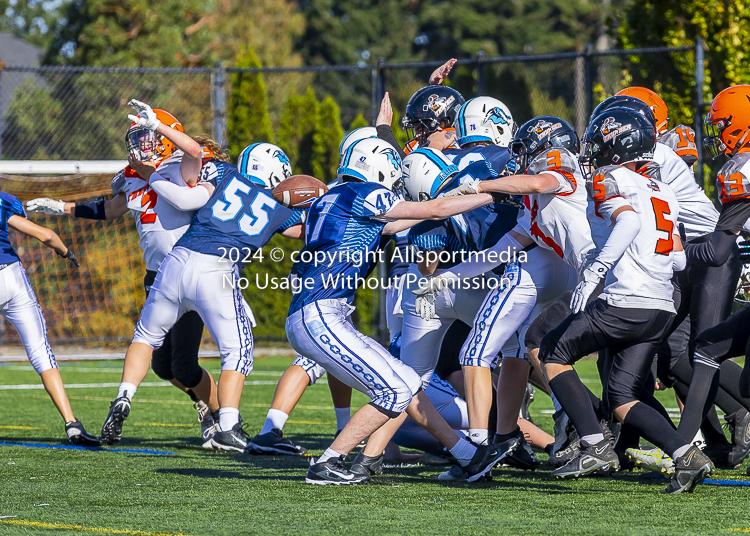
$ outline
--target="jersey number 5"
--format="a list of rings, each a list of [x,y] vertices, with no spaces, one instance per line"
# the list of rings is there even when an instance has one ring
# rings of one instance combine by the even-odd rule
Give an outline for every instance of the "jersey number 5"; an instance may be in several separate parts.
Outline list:
[[[674,248],[673,238],[674,222],[666,218],[665,215],[670,215],[671,211],[667,202],[658,198],[652,197],[651,200],[655,216],[656,225],[656,229],[667,233],[668,239],[658,238],[656,244],[655,253],[664,255],[668,255]]]

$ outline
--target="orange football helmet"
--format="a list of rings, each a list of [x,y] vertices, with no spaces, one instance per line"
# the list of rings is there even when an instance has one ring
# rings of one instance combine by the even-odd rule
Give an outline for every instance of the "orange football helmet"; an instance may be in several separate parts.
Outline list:
[[[180,132],[184,133],[184,126],[172,114],[162,109],[154,109],[157,119],[166,125]],[[157,139],[159,143],[156,148],[157,153],[159,154],[161,159],[169,157],[176,149],[173,143],[165,137],[157,135]]]
[[[624,95],[636,98],[646,103],[651,109],[656,121],[655,129],[658,135],[668,130],[668,126],[669,118],[667,105],[659,95],[653,91],[645,87],[633,86],[620,91],[615,95]]]
[[[731,157],[740,152],[750,151],[750,85],[737,85],[725,89],[716,96],[705,119],[706,133],[704,144],[711,158],[715,158],[721,154],[727,154]]]

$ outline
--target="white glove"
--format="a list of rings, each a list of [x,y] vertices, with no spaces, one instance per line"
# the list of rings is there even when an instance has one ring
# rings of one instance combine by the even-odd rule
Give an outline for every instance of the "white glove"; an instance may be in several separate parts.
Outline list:
[[[415,307],[417,313],[424,320],[430,320],[436,317],[435,310],[435,299],[442,289],[448,286],[450,278],[444,278],[440,276],[436,276],[427,280],[425,285],[413,290],[412,293],[416,296]]]
[[[458,187],[443,194],[443,197],[452,197],[457,196],[474,194],[479,193],[478,187],[480,180],[474,180],[472,181],[467,181],[463,183]]]
[[[127,104],[136,111],[138,115],[128,115],[128,118],[133,122],[141,126],[146,126],[150,131],[155,131],[161,123],[156,116],[156,114],[150,106],[142,102],[132,98]]]
[[[596,260],[583,270],[582,280],[577,286],[572,295],[570,306],[573,314],[580,312],[585,308],[591,295],[594,291],[602,278],[606,275],[608,268],[605,264]]]
[[[52,215],[61,216],[65,214],[64,208],[65,206],[65,202],[61,200],[56,201],[50,198],[38,198],[30,200],[26,204],[27,211],[34,213],[43,213]]]

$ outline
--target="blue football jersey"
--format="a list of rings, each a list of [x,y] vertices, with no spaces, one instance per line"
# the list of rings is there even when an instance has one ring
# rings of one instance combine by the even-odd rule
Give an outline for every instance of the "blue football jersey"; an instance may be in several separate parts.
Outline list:
[[[431,220],[422,222],[411,228],[408,238],[410,244],[423,251],[447,251],[453,253],[482,251],[494,245],[503,236],[517,224],[518,209],[506,204],[496,204],[478,208],[472,211],[439,221]],[[444,192],[458,187],[462,180],[462,173],[458,173],[442,188]],[[439,268],[444,269],[452,267],[461,262],[461,255],[454,255],[450,262],[440,263]]]
[[[489,163],[497,176],[503,173],[506,169],[512,173],[515,171],[515,160],[511,158],[510,152],[507,148],[494,145],[488,145],[486,146],[480,146],[463,149],[446,149],[443,152],[461,171],[475,162],[483,160]]]
[[[396,251],[394,251],[393,258],[389,274],[391,278],[403,275],[408,271],[409,262],[407,262],[408,256],[409,241],[408,238],[409,230],[405,230],[398,233],[393,236]]]
[[[175,244],[204,254],[224,256],[227,250],[236,248],[243,252],[252,252],[264,246],[274,233],[283,231],[301,221],[301,211],[289,209],[280,204],[271,196],[271,192],[240,174],[237,168],[230,164],[211,160],[202,166],[200,182],[209,182],[215,186],[215,190],[207,203],[196,212],[187,231]]]
[[[295,266],[298,276],[303,279],[302,291],[294,295],[289,310],[290,315],[309,304],[322,299],[351,298],[355,294],[357,280],[365,278],[373,266],[381,245],[382,231],[387,222],[377,218],[389,211],[402,200],[393,192],[378,184],[359,182],[345,182],[335,186],[313,203],[309,210],[306,225],[306,245],[300,253],[300,261]]]
[[[24,208],[23,203],[12,195],[4,192],[0,192],[0,264],[5,264],[15,262],[20,260],[17,254],[11,245],[9,239],[8,221],[11,216],[16,215],[26,218],[26,214]]]

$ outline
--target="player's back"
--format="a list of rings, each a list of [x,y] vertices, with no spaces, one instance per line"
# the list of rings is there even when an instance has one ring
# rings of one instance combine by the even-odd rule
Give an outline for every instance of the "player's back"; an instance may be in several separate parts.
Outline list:
[[[555,252],[576,270],[579,272],[587,254],[594,246],[591,236],[591,230],[586,219],[588,203],[585,180],[579,167],[576,155],[563,148],[553,148],[539,154],[529,165],[528,173],[532,175],[550,173],[558,179],[560,186],[552,192],[525,196],[525,211],[519,222],[526,232],[540,246]]]
[[[691,127],[684,125],[679,125],[669,130],[658,136],[658,141],[670,147],[688,166],[692,166],[698,159],[698,155],[697,146],[695,140],[695,132]]]
[[[620,166],[612,165],[597,169],[587,183],[589,202],[588,214],[597,250],[601,251],[613,228],[611,217],[615,210],[626,204],[634,209],[640,221],[640,231],[621,258],[607,274],[605,291],[611,304],[626,307],[655,308],[674,311],[671,279],[673,275],[672,261],[673,236],[680,209],[676,196],[668,185]]]
[[[294,296],[290,308],[290,315],[310,303],[322,299],[351,298],[357,289],[347,278],[366,277],[376,251],[380,248],[382,232],[386,222],[377,218],[392,209],[400,200],[392,191],[378,184],[353,181],[338,184],[313,202],[308,212],[306,227],[306,244],[299,256],[300,262],[294,265],[304,289]]]
[[[655,179],[669,185],[680,204],[680,221],[684,226],[688,241],[713,231],[718,220],[718,212],[706,194],[696,182],[693,173],[684,161],[669,147],[663,143],[657,142],[654,151],[654,163],[658,164],[659,169],[658,173],[654,171],[653,166],[648,166],[647,174],[651,175]]]
[[[207,203],[195,213],[188,229],[176,244],[201,253],[220,256],[224,255],[232,248],[238,249],[242,258],[266,244],[275,232],[282,231],[300,221],[299,212],[286,208],[271,197],[270,192],[246,178],[231,164],[211,161],[203,165],[200,181],[213,184],[215,189]]]
[[[501,174],[508,168],[514,172],[516,163],[512,160],[509,149],[492,144],[465,148],[453,148],[444,150],[442,153],[449,157],[461,172],[468,166],[476,162],[483,160],[489,163],[497,176]]]
[[[11,244],[9,238],[8,220],[14,215],[26,217],[25,211],[22,202],[12,195],[5,192],[0,192],[0,264],[5,264],[15,262],[20,259]]]

